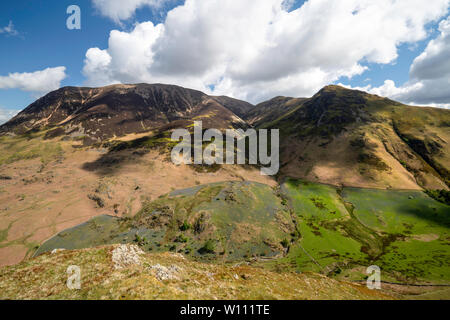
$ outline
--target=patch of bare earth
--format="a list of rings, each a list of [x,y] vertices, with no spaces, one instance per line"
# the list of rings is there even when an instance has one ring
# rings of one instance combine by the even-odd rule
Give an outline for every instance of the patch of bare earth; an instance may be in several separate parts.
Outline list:
[[[25,256],[28,250],[25,246],[19,245],[12,245],[6,247],[0,248],[0,256],[2,259],[4,267],[5,266],[10,265],[14,265],[20,262]]]
[[[424,234],[420,235],[416,235],[411,238],[414,240],[416,240],[424,242],[431,242],[439,239],[441,237],[437,234]]]
[[[409,148],[398,137],[391,133],[388,138],[384,137],[382,128],[373,128],[368,126],[364,131],[369,142],[372,146],[372,150],[358,150],[351,146],[354,130],[342,133],[331,140],[309,137],[304,140],[296,138],[287,140],[284,144],[284,148],[290,152],[282,152],[282,167],[280,171],[282,175],[297,178],[301,178],[311,181],[339,186],[348,186],[365,188],[388,189],[421,190],[422,188],[413,174],[406,169],[401,163],[402,159],[399,155],[400,150]],[[418,162],[417,172],[421,175],[421,184],[436,186],[441,186],[441,182],[431,174],[423,171]],[[361,162],[360,151],[369,152],[370,156],[378,162],[379,167],[373,164]],[[414,158],[408,162],[413,162]],[[409,155],[413,156],[411,151]]]
[[[75,149],[70,146],[65,146],[64,160],[51,162],[43,167],[40,160],[23,160],[10,164],[0,166],[0,174],[10,176],[12,180],[0,180],[0,266],[20,262],[24,257],[26,252],[61,231],[85,222],[95,216],[101,215],[132,216],[138,212],[145,201],[153,200],[176,189],[181,189],[209,183],[227,181],[253,181],[275,186],[277,181],[269,177],[260,175],[260,171],[255,168],[242,168],[235,166],[224,166],[217,172],[197,172],[190,167],[173,165],[166,155],[162,155],[157,151],[152,151],[126,163],[114,165],[107,174],[102,171],[85,169],[85,163],[93,163],[106,154],[104,149]]]

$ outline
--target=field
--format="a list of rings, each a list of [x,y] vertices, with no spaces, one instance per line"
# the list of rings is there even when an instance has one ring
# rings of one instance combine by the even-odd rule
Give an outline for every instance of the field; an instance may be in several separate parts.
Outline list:
[[[143,209],[133,218],[122,218],[107,216],[97,217],[84,224],[60,233],[42,245],[36,255],[59,248],[78,249],[116,243],[135,243],[148,252],[179,252],[195,260],[219,263],[242,261],[275,271],[284,272],[316,272],[340,279],[359,281],[367,279],[366,267],[377,264],[382,270],[384,281],[413,284],[449,284],[450,272],[448,264],[450,260],[449,207],[436,201],[419,191],[402,191],[348,188],[341,188],[296,180],[287,180],[280,189],[257,183],[243,182],[215,183],[172,192],[144,205]]]
[[[268,263],[267,267],[279,269],[284,268],[301,271],[309,270],[323,273],[340,278],[359,280],[365,277],[365,268],[371,265],[378,265],[384,273],[384,280],[406,283],[427,282],[448,284],[450,280],[450,271],[448,265],[450,258],[450,208],[446,205],[429,198],[425,193],[418,191],[403,191],[348,188],[339,188],[295,180],[289,180],[281,187],[297,217],[301,239],[292,245],[287,256],[279,260]]]
[[[424,279],[439,283],[449,283],[450,277],[449,263],[450,259],[450,207],[429,198],[425,193],[410,191],[395,191],[365,190],[349,188],[344,190],[343,197],[355,207],[353,213],[360,222],[373,230],[383,238],[383,252],[375,261],[384,271],[395,273],[399,279]]]

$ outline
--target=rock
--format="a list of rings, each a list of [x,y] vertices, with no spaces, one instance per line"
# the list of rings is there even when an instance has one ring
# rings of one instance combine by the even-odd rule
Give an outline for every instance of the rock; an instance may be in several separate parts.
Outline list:
[[[114,264],[114,269],[122,269],[129,266],[137,265],[141,265],[140,255],[145,254],[138,246],[134,245],[121,245],[114,250],[113,249],[112,256],[112,260]]]
[[[60,252],[67,250],[63,248],[59,248],[61,249],[55,249],[51,251],[52,256],[53,255]]]
[[[171,253],[170,255],[173,257],[180,259],[185,260],[185,256],[183,254],[179,253]]]
[[[89,196],[88,194],[88,198],[93,201],[96,202],[99,208],[103,208],[105,207],[105,203],[103,199],[100,197],[94,194],[90,194]]]
[[[179,274],[182,270],[182,269],[175,265],[171,265],[170,267],[166,267],[159,264],[156,265],[152,266],[151,265],[150,269],[155,271],[155,275],[157,279],[161,281],[170,280],[179,280]]]

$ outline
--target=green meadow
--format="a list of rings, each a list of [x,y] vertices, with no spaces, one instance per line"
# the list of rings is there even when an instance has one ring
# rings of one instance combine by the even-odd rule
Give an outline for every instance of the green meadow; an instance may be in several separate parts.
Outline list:
[[[290,212],[277,192],[267,185],[248,182],[226,182],[210,184],[173,192],[145,204],[142,210],[133,218],[121,218],[106,216],[95,217],[88,222],[71,229],[65,230],[43,244],[35,254],[36,256],[57,248],[76,249],[119,243],[136,243],[147,252],[159,252],[170,251],[182,253],[194,259],[220,262],[239,261],[256,257],[275,257],[283,255],[290,243],[296,240],[296,227]]]
[[[135,243],[148,252],[172,251],[181,253],[193,259],[219,263],[246,261],[274,271],[317,272],[341,279],[352,280],[365,280],[367,266],[376,265],[382,269],[382,280],[406,283],[450,283],[450,207],[431,198],[422,191],[405,191],[341,188],[296,180],[288,180],[278,189],[261,184],[248,182],[227,182],[210,184],[173,192],[145,204],[142,210],[133,218],[97,217],[82,225],[62,232],[42,245],[36,255],[58,248],[77,249],[107,244],[122,243]]]
[[[371,265],[379,265],[386,281],[450,283],[450,207],[434,200],[421,191],[378,190],[355,188],[336,188],[331,186],[295,180],[288,180],[282,186],[282,191],[289,202],[291,209],[298,217],[298,227],[301,239],[292,245],[287,256],[266,265],[271,268],[287,268],[299,271],[312,271],[321,272],[333,276],[355,279],[365,278],[365,268]]]

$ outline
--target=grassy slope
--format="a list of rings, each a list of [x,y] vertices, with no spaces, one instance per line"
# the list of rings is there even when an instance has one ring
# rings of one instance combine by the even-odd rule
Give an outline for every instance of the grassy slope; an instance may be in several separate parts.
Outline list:
[[[302,237],[300,241],[291,247],[288,256],[278,261],[267,263],[272,268],[284,268],[319,271],[334,275],[356,279],[365,277],[359,266],[379,265],[385,274],[383,279],[406,282],[427,281],[434,283],[450,283],[450,270],[447,263],[450,258],[449,242],[450,210],[448,206],[440,203],[417,191],[391,191],[350,188],[338,189],[325,185],[289,180],[283,186],[283,190],[290,199],[292,208],[298,216],[299,229]]]
[[[146,251],[177,251],[196,258],[209,260],[232,261],[255,257],[273,257],[284,253],[282,242],[289,243],[295,230],[295,225],[288,209],[273,189],[266,185],[246,182],[227,182],[207,185],[176,191],[149,203],[133,218],[122,220],[112,217],[97,217],[82,225],[62,232],[43,244],[35,254],[51,251],[56,248],[77,249],[105,244],[128,242],[138,242]]]
[[[392,297],[368,289],[363,286],[334,280],[316,274],[276,273],[244,265],[239,266],[207,264],[190,261],[178,255],[168,253],[158,254],[147,254],[141,257],[141,264],[129,266],[124,269],[114,270],[110,255],[114,247],[99,247],[99,248],[71,251],[63,251],[56,254],[46,254],[36,259],[27,261],[15,266],[0,269],[0,299],[166,299],[293,299],[297,300],[310,299],[392,299]],[[81,267],[81,290],[70,290],[66,287],[67,269],[71,264]],[[151,267],[157,264],[168,267],[173,266],[178,267],[177,279],[159,281]]]
[[[173,190],[222,181],[241,181],[245,180],[261,182],[270,185],[275,185],[276,181],[270,177],[261,176],[258,168],[247,168],[234,165],[217,168],[214,173],[202,172],[196,168],[185,166],[175,166],[170,160],[170,154],[161,151],[170,147],[171,140],[164,136],[136,137],[132,135],[121,141],[110,142],[102,148],[83,146],[84,136],[77,136],[70,140],[58,138],[45,139],[46,131],[40,131],[21,136],[0,136],[0,265],[15,264],[32,255],[37,246],[59,232],[87,221],[91,218],[100,215],[134,216],[149,199],[154,199]],[[107,151],[107,146],[121,151]]]
[[[282,138],[281,151],[282,168],[279,176],[301,178],[306,180],[332,184],[371,188],[396,189],[448,189],[450,158],[450,146],[448,142],[450,138],[450,111],[442,109],[414,107],[406,106],[391,100],[372,95],[335,86],[328,86],[313,97],[298,104],[280,117],[270,117],[270,113],[258,127],[280,129]],[[272,107],[281,110],[286,107],[271,101]]]
[[[62,159],[64,155],[64,150],[60,143],[56,143],[52,141],[46,141],[41,139],[44,133],[28,133],[30,134],[11,137],[9,136],[0,136],[0,165],[13,163],[17,161],[23,160],[40,159],[42,164],[45,165],[54,160]]]
[[[430,198],[421,191],[391,191],[351,188],[337,189],[331,186],[292,180],[287,180],[279,193],[264,185],[252,183],[218,183],[174,192],[147,204],[137,216],[130,220],[119,220],[109,217],[98,217],[83,225],[61,233],[42,245],[37,253],[47,252],[57,248],[76,249],[112,243],[139,243],[144,250],[153,252],[176,251],[196,259],[215,262],[248,260],[273,270],[312,271],[347,279],[360,280],[365,278],[365,268],[375,263],[382,268],[384,280],[406,283],[426,282],[431,283],[450,283],[450,271],[446,263],[450,259],[449,242],[449,207]],[[290,247],[286,256],[283,244]]]

